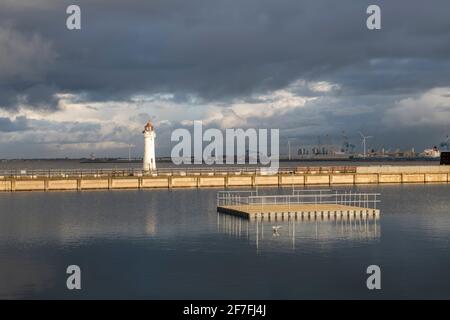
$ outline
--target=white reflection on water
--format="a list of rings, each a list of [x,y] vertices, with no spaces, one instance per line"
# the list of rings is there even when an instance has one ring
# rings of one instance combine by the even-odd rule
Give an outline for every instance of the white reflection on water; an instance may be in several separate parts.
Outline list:
[[[251,220],[239,217],[218,213],[217,216],[217,231],[236,238],[240,238],[255,244],[257,251],[262,250],[271,250],[277,247],[289,248],[295,251],[297,242],[302,243],[313,241],[327,243],[340,240],[353,240],[378,241],[381,234],[379,219],[370,217],[364,218],[359,217],[355,218],[341,218],[295,219],[291,218],[281,219],[259,219]]]

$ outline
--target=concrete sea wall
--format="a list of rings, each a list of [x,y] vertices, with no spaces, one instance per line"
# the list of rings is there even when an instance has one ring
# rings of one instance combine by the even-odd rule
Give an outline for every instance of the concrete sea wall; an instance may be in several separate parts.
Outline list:
[[[125,189],[174,188],[203,188],[216,187],[220,188],[235,187],[280,186],[302,185],[306,186],[313,185],[339,185],[372,184],[427,183],[448,183],[450,179],[450,166],[367,166],[357,167],[353,173],[322,170],[316,171],[300,172],[294,171],[289,173],[283,172],[273,174],[253,172],[230,171],[226,172],[189,172],[181,174],[147,175],[118,177],[112,176],[53,177],[25,176],[0,176],[0,192],[23,191],[49,191],[64,190]]]

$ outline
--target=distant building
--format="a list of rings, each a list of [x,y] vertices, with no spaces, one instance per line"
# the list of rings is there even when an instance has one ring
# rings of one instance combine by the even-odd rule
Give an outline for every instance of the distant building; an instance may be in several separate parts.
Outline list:
[[[450,165],[450,151],[444,151],[446,152],[441,152],[441,156],[440,163],[442,165]]]
[[[423,153],[421,154],[425,157],[430,158],[438,158],[440,157],[440,153],[439,149],[435,146],[431,149],[425,149]]]

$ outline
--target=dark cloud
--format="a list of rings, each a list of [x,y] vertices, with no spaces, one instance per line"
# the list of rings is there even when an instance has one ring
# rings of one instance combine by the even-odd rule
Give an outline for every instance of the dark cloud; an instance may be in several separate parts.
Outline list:
[[[56,88],[46,78],[47,73],[56,56],[49,41],[43,39],[41,35],[31,30],[28,32],[21,32],[16,29],[19,22],[4,18],[0,27],[0,107],[15,108],[20,103],[38,107],[51,109],[56,106],[55,96]]]
[[[256,117],[246,119],[248,126],[284,128],[284,135],[312,141],[325,132],[338,136],[343,129],[355,132],[363,129],[376,137],[373,143],[408,144],[412,138],[423,146],[447,134],[445,120],[434,126],[428,123],[405,129],[386,124],[385,112],[396,106],[396,102],[411,97],[416,97],[433,88],[450,86],[450,20],[448,16],[450,2],[446,0],[357,1],[351,0],[225,0],[218,1],[196,0],[155,0],[151,1],[93,0],[68,1],[34,0],[4,0],[0,4],[0,108],[13,110],[20,104],[55,112],[60,106],[57,93],[75,94],[73,101],[123,101],[140,94],[170,93],[172,103],[227,105],[237,98],[249,103],[258,101],[258,93],[266,94],[285,87],[299,79],[310,81],[326,81],[340,85],[338,90],[323,94],[324,98],[297,109],[265,119]],[[99,133],[100,129],[90,124],[83,128],[82,119],[73,119],[81,123],[77,127],[64,123],[50,130],[79,132],[76,141],[90,141],[108,139]],[[65,8],[74,2],[82,8],[82,31],[68,31],[65,26]],[[382,31],[368,31],[365,25],[366,9],[369,4],[379,4],[382,9]],[[0,131],[10,131],[23,120],[1,118]],[[110,138],[115,139],[132,134],[119,124]],[[297,94],[305,96],[317,95],[307,86],[298,88]],[[171,132],[166,128],[162,137]],[[140,135],[131,137],[139,142]]]
[[[82,31],[68,31],[65,27],[65,7],[73,2],[37,1],[33,6],[20,1],[7,1],[0,5],[0,21],[7,21],[24,40],[37,34],[41,42],[50,44],[55,56],[38,72],[46,77],[31,84],[36,90],[29,96],[30,104],[39,106],[45,97],[51,107],[56,105],[52,94],[58,90],[65,92],[86,93],[91,100],[122,100],[138,93],[172,92],[181,97],[190,94],[195,94],[206,100],[228,99],[254,92],[281,88],[297,78],[338,82],[357,92],[408,90],[424,90],[438,84],[449,84],[450,24],[447,13],[450,8],[449,1],[435,0],[426,5],[420,0],[396,1],[375,1],[382,6],[382,31],[370,32],[365,26],[365,8],[374,1],[289,0],[207,1],[201,0],[127,1],[126,5],[119,0],[75,1],[82,7]],[[4,95],[18,94],[30,87],[30,81],[18,81],[13,90],[6,88]],[[4,108],[11,105],[11,98],[2,101]],[[33,95],[40,98],[33,101]],[[42,89],[42,94],[35,92]]]
[[[21,117],[17,117],[14,121],[8,118],[4,118],[0,117],[0,132],[10,132],[23,131],[28,129],[29,128],[28,121],[26,117],[20,116]]]

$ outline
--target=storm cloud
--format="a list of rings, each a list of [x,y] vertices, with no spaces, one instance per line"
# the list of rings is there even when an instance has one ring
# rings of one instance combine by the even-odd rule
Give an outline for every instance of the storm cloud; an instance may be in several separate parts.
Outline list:
[[[445,0],[422,1],[284,0],[207,1],[203,0],[126,1],[112,0],[60,1],[38,0],[33,1],[5,0],[0,5],[0,109],[10,118],[20,116],[22,111],[47,114],[50,121],[61,121],[60,112],[71,109],[73,104],[121,104],[125,114],[130,109],[130,119],[144,112],[149,116],[158,113],[158,121],[169,121],[173,127],[183,119],[203,118],[212,125],[232,125],[283,128],[282,137],[296,137],[310,143],[320,134],[338,134],[343,130],[354,131],[363,130],[375,135],[378,146],[390,144],[390,135],[396,134],[395,145],[424,147],[436,143],[447,134],[450,118],[445,98],[435,99],[435,95],[445,96],[450,86],[450,3]],[[95,119],[86,108],[76,121],[99,125],[102,139],[120,142],[122,134],[130,134],[135,128],[130,125],[125,130],[119,120]],[[82,30],[70,31],[65,27],[66,7],[71,4],[80,5],[82,14]],[[379,4],[382,10],[382,30],[371,31],[366,28],[366,9],[369,4]],[[424,118],[417,122],[413,115]],[[80,133],[80,143],[86,142]],[[140,102],[144,107],[134,109]]]

